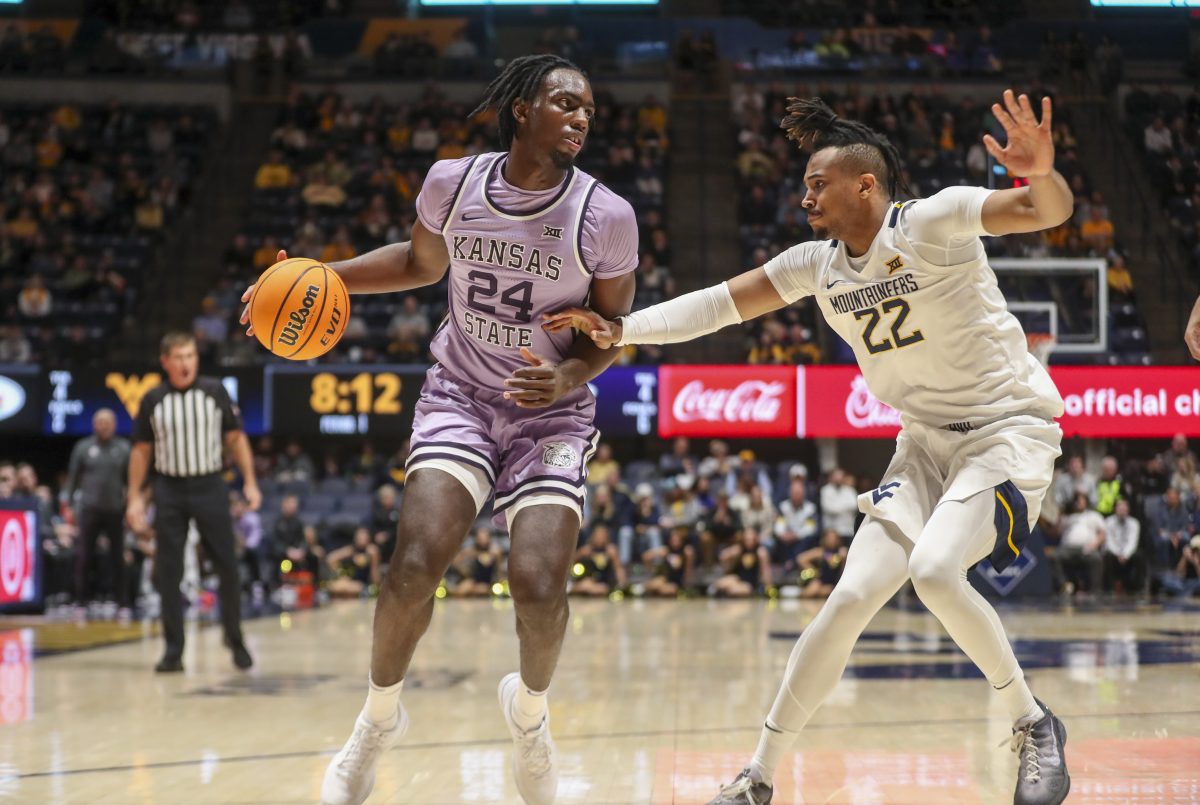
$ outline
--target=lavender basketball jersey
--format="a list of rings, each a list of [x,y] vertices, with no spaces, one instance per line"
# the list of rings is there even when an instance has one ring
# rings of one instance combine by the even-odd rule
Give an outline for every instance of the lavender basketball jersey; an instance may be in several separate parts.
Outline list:
[[[506,154],[490,153],[475,157],[438,162],[431,168],[416,204],[422,225],[444,237],[449,255],[449,311],[430,347],[437,360],[459,378],[485,389],[500,390],[515,369],[530,365],[519,353],[522,346],[553,362],[563,359],[573,339],[573,331],[550,333],[542,329],[542,314],[586,303],[593,276],[615,277],[637,268],[637,229],[631,206],[584,172],[572,167],[561,186],[544,191],[525,191],[508,184],[502,176]]]

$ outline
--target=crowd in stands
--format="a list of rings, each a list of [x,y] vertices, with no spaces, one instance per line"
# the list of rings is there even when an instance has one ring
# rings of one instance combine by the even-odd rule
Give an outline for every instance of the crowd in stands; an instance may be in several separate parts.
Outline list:
[[[439,48],[428,31],[405,34],[394,32],[389,34],[372,55],[375,75],[418,78],[431,76],[462,79],[481,78],[486,66],[479,58],[487,48],[478,43],[465,28],[456,33],[452,40]],[[557,26],[544,25],[539,27],[539,35],[528,49],[530,54],[554,54],[570,60],[586,72],[591,72],[596,54],[575,25]]]
[[[185,107],[130,107],[116,101],[90,106],[7,103],[0,110],[0,362],[24,362],[48,359],[84,363],[104,350],[104,339],[114,334],[133,311],[153,253],[163,235],[185,208],[216,117],[208,109]]]
[[[85,0],[84,13],[87,18],[101,20],[126,29],[187,31],[216,29],[231,30],[276,30],[302,24],[310,20],[325,17],[346,17],[352,10],[353,0],[291,0],[284,2],[272,0],[119,0]]]
[[[925,75],[944,77],[999,74],[1003,68],[1000,50],[992,29],[1014,15],[1003,5],[937,0],[926,2],[903,2],[891,0],[849,4],[819,1],[799,3],[776,0],[726,0],[723,4],[726,15],[748,15],[772,30],[793,29],[784,48],[755,50],[737,64],[740,69],[758,72],[785,72],[793,74],[806,71]]]
[[[294,94],[280,116],[267,159],[257,171],[244,225],[225,254],[223,277],[204,302],[194,324],[202,355],[228,365],[263,361],[268,355],[234,326],[241,307],[237,300],[248,281],[274,262],[281,247],[291,256],[309,256],[328,262],[348,259],[380,246],[409,239],[415,216],[415,204],[425,173],[435,160],[458,158],[495,149],[491,117],[468,120],[469,108],[431,87],[407,104],[388,104],[378,99],[359,104],[331,91],[318,95]],[[638,215],[642,241],[638,304],[649,304],[671,295],[670,246],[664,220],[667,111],[659,100],[649,96],[640,104],[621,104],[601,88],[595,88],[597,109],[587,144],[576,163],[632,203]],[[411,293],[357,298],[340,348],[325,360],[407,363],[428,361],[428,342],[446,310],[446,281]],[[656,353],[643,351],[641,360],[653,360]]]
[[[1200,474],[1197,470],[1197,459],[1184,436],[1177,435],[1167,450],[1142,460],[1120,461],[1112,454],[1103,458],[1097,474],[1088,470],[1079,456],[1069,456],[1044,502],[1040,523],[1048,538],[1057,589],[1067,595],[1080,596],[1114,593],[1137,597],[1144,591],[1190,597],[1200,590]]]
[[[41,74],[62,72],[64,63],[65,45],[50,26],[35,26],[30,29],[22,29],[9,22],[0,32],[0,75],[10,74]]]
[[[1142,148],[1151,179],[1170,225],[1190,253],[1192,277],[1200,276],[1200,150],[1200,91],[1193,89],[1186,95],[1165,84],[1155,91],[1142,86],[1133,86],[1124,99],[1124,112],[1130,138]]]
[[[744,86],[733,98],[738,121],[736,169],[740,188],[739,213],[742,260],[746,266],[757,266],[790,246],[814,237],[801,204],[806,190],[802,182],[807,155],[786,138],[778,123],[784,117],[787,96],[820,96],[841,116],[862,121],[885,134],[898,148],[905,163],[906,198],[928,197],[944,187],[959,185],[1010,187],[1014,181],[1001,169],[998,175],[981,142],[985,132],[1003,141],[1002,129],[990,112],[991,98],[949,95],[941,89],[919,87],[902,94],[869,91],[856,84],[842,88],[774,83]],[[1054,301],[1059,309],[1060,334],[1090,334],[1107,325],[1109,333],[1109,361],[1144,362],[1148,350],[1144,322],[1137,310],[1133,279],[1105,198],[1094,188],[1079,157],[1068,108],[1055,107],[1054,127],[1057,167],[1075,192],[1075,214],[1064,225],[1042,232],[984,240],[989,255],[1001,257],[1103,257],[1108,263],[1109,308],[1106,322],[1096,323],[1094,310],[1095,282],[1082,275],[1059,275],[1053,278],[1001,276],[1001,286],[1010,300]],[[852,362],[850,349],[829,330],[825,339],[814,338],[820,326],[814,305],[808,302],[759,320],[749,334],[749,361],[759,363]],[[1035,106],[1051,91],[1035,80],[1027,90]]]
[[[589,494],[571,582],[573,594],[591,596],[825,597],[837,582],[861,516],[856,499],[879,481],[833,468],[817,477],[799,462],[764,463],[749,448],[736,452],[721,440],[710,441],[703,456],[681,437],[659,459],[621,463],[604,443],[588,467]],[[320,599],[373,595],[393,551],[408,446],[383,456],[368,441],[347,456],[332,449],[315,458],[294,440],[280,447],[265,436],[254,447],[254,464],[265,499],[260,512],[250,511],[238,493],[231,492],[231,511],[241,553],[246,594],[261,602],[268,594],[287,605],[283,592],[306,586]],[[1043,504],[1040,521],[1057,593],[1076,599],[1100,596],[1192,596],[1200,592],[1200,471],[1186,437],[1177,436],[1163,453],[1121,460],[1107,455],[1093,474],[1078,455],[1066,457]],[[0,462],[0,497],[34,497],[40,509],[48,601],[60,604],[71,600],[75,526],[70,502],[39,482],[31,465]],[[439,596],[504,595],[508,536],[495,528],[486,506],[451,568]],[[152,533],[129,535],[124,550],[129,581],[144,611],[153,607],[147,560],[154,558]],[[184,577],[193,599],[203,601],[205,566],[201,558]],[[115,594],[101,578],[94,587],[111,617]]]
[[[998,4],[980,4],[964,0],[866,0],[862,3],[846,4],[830,0],[810,0],[800,3],[789,0],[721,0],[724,16],[743,15],[751,17],[763,24],[779,27],[868,27],[872,26],[893,27],[908,25],[943,26],[956,29],[985,24],[996,25],[1018,15],[1017,11]]]
[[[905,26],[886,29],[873,23],[858,28],[814,29],[796,30],[782,49],[756,51],[736,65],[741,69],[757,73],[850,72],[865,74],[902,74],[952,78],[968,76],[996,76],[1004,71],[1001,53],[990,27],[983,26],[976,30],[963,33]]]
[[[480,57],[480,47],[463,32],[459,32],[449,43],[439,48],[428,32],[409,34],[394,32],[388,34],[372,55],[373,74],[383,77],[402,77],[410,79],[432,77],[459,79],[479,78],[483,67]]]

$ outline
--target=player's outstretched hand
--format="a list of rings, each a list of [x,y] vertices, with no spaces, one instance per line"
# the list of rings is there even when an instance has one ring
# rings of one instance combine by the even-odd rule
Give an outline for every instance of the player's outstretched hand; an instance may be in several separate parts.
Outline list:
[[[506,390],[502,396],[506,399],[514,401],[518,407],[535,409],[547,407],[562,397],[571,387],[567,379],[562,373],[560,365],[538,356],[526,347],[521,347],[521,354],[531,365],[516,369],[504,383]]]
[[[240,324],[246,327],[246,336],[254,336],[253,326],[249,322],[249,303],[252,297],[256,287],[256,283],[251,283],[241,296],[241,300],[245,305],[239,319]],[[286,251],[280,250],[277,255],[276,262],[280,262],[287,259]]]
[[[583,307],[572,307],[550,314],[543,314],[543,328],[552,332],[570,327],[584,333],[601,349],[607,349],[619,342],[622,334],[622,326],[619,321],[609,321],[590,309]]]
[[[1054,168],[1054,149],[1052,137],[1052,105],[1049,97],[1044,97],[1041,106],[1042,117],[1040,123],[1035,116],[1027,95],[1014,96],[1013,90],[1009,89],[1003,93],[1003,105],[996,103],[992,105],[992,112],[1005,131],[1007,142],[1003,149],[989,133],[984,135],[983,142],[989,153],[1015,176],[1025,178],[1050,175]]]

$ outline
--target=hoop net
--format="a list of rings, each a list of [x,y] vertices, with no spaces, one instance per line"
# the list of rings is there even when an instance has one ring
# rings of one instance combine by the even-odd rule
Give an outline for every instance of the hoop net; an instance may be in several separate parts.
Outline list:
[[[1044,366],[1048,366],[1048,362],[1051,354],[1057,345],[1057,340],[1051,333],[1045,332],[1030,332],[1026,334],[1029,352]]]

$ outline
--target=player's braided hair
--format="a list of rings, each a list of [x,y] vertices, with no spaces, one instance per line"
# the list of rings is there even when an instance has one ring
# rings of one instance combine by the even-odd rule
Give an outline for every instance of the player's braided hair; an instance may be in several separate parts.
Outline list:
[[[897,149],[886,137],[860,122],[840,118],[833,110],[818,97],[803,99],[789,96],[786,115],[780,124],[789,138],[815,152],[824,148],[835,147],[842,149],[844,154],[857,162],[862,171],[874,174],[887,190],[890,198],[896,198],[900,191],[909,191],[902,178],[902,162]]]
[[[551,54],[520,56],[509,62],[501,72],[486,88],[483,100],[471,114],[472,116],[493,108],[497,113],[499,134],[502,145],[505,149],[510,148],[516,132],[516,122],[512,109],[513,102],[519,98],[532,103],[547,74],[557,69],[567,69],[582,73],[579,67],[565,58]]]

